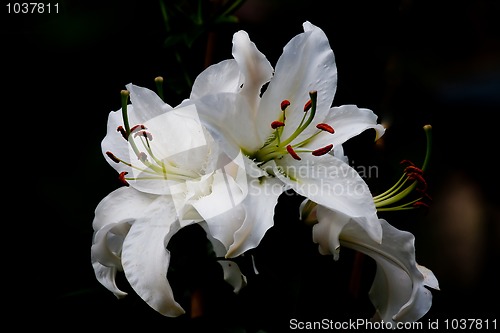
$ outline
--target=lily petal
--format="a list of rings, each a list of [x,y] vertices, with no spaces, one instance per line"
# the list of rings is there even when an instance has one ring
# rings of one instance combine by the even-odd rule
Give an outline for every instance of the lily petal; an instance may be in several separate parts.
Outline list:
[[[380,221],[383,231],[382,243],[375,243],[358,223],[346,223],[339,235],[337,225],[326,219],[322,219],[313,228],[313,240],[318,243],[323,253],[328,252],[332,253],[336,251],[338,242],[343,246],[348,247],[366,254],[374,259],[377,264],[377,269],[370,293],[370,297],[376,309],[376,318],[393,323],[398,321],[405,322],[417,321],[427,313],[432,304],[432,292],[425,286],[438,289],[437,280],[430,270],[416,264],[415,257],[414,237],[411,233],[397,229],[382,219]],[[338,241],[330,239],[338,237]]]
[[[340,252],[340,248],[341,244],[340,240],[342,232],[347,224],[353,222],[357,223],[367,235],[379,235],[381,228],[380,223],[373,225],[365,223],[366,219],[353,218],[337,211],[333,211],[319,204],[316,208],[316,216],[318,220],[323,223],[323,225],[328,223],[328,247],[323,247],[320,242],[319,251],[322,254],[333,254],[334,260],[338,260]]]
[[[247,32],[243,31],[239,31],[233,35],[233,56],[239,66],[239,68],[244,77],[243,86],[240,93],[245,96],[252,111],[252,118],[255,118],[260,96],[261,89],[265,83],[269,81],[272,78],[274,69],[267,59],[257,48],[253,42],[251,42]]]
[[[229,59],[210,66],[197,76],[193,84],[192,90],[189,98],[192,100],[198,99],[206,95],[227,92],[236,93],[240,91],[240,87],[243,83],[244,78],[237,63],[234,59]]]
[[[282,136],[287,137],[295,131],[304,114],[303,109],[305,103],[310,99],[309,92],[313,90],[317,91],[317,108],[315,121],[322,122],[322,117],[325,117],[332,104],[337,84],[337,70],[334,55],[324,31],[309,22],[304,22],[304,32],[292,38],[284,48],[283,53],[277,62],[274,75],[262,97],[259,109],[259,124],[258,129],[262,129],[276,119],[279,114],[281,101],[286,99],[291,103],[286,112],[287,119]],[[295,139],[299,141],[312,135],[308,128]],[[267,132],[259,132],[260,137],[267,138]]]
[[[130,227],[129,222],[122,222],[120,223],[111,223],[106,225],[95,233],[91,250],[91,260],[95,275],[98,281],[118,298],[123,298],[128,294],[118,288],[115,280],[117,271],[122,271],[121,259],[120,256],[124,239]]]
[[[128,295],[127,293],[119,289],[116,284],[116,279],[115,281],[117,271],[118,271],[116,267],[111,267],[105,266],[101,264],[96,260],[92,257],[92,266],[93,266],[96,278],[100,283],[115,295],[119,299],[124,297]]]
[[[276,176],[287,185],[301,195],[321,205],[350,217],[365,225],[367,231],[374,241],[378,242],[383,238],[372,196],[366,183],[354,169],[346,163],[332,155],[314,156],[303,153],[302,160],[298,161],[289,156],[284,156],[274,168]]]
[[[244,199],[245,194],[232,178],[220,172],[215,175],[212,193],[195,201],[192,205],[206,222],[212,236],[219,241],[228,249],[234,238],[234,234],[241,226],[245,217],[245,210],[240,204]]]
[[[245,209],[245,218],[240,228],[234,235],[234,241],[229,248],[226,256],[227,258],[236,257],[242,254],[248,250],[257,247],[267,231],[270,228],[274,225],[274,210],[279,197],[284,192],[284,185],[279,180],[272,178],[264,179],[252,179],[249,185],[249,192],[242,204]]]
[[[95,215],[93,223],[94,233],[91,249],[91,260],[97,280],[120,299],[128,294],[120,290],[116,285],[115,278],[117,271],[122,271],[121,254],[124,240],[131,225],[135,220],[153,201],[153,196],[138,191],[132,188],[126,187],[121,187],[111,193],[99,202],[95,210]]]
[[[122,263],[126,278],[135,291],[147,304],[160,313],[166,316],[175,317],[185,313],[181,306],[175,301],[173,292],[167,279],[167,275],[170,259],[170,254],[166,247],[172,236],[180,229],[175,208],[168,196],[159,196],[150,206],[148,210],[142,217],[138,218],[132,226],[123,244]]]
[[[196,105],[199,115],[201,121],[209,130],[214,139],[220,144],[222,149],[230,156],[235,157],[240,153],[240,148],[245,152],[252,152],[258,150],[263,144],[272,131],[270,123],[266,124],[265,129],[266,134],[264,139],[260,139],[257,133],[256,122],[252,117],[249,104],[246,98],[240,94],[222,93],[221,94],[207,95],[196,101]]]
[[[117,163],[108,157],[105,153],[110,152],[120,158],[128,158],[129,154],[129,142],[116,130],[120,126],[124,127],[122,115],[120,111],[111,111],[108,116],[107,127],[107,133],[101,143],[101,150],[106,160],[118,173],[125,172],[131,173],[132,169],[128,166],[122,163]],[[132,105],[128,105],[128,112],[132,114],[134,109]]]
[[[99,202],[95,210],[95,215],[92,226],[95,232],[107,225],[125,221],[132,223],[136,218],[141,216],[143,211],[155,200],[156,196],[141,192],[133,188],[123,186],[111,192]]]
[[[329,133],[325,132],[319,134],[305,146],[314,149],[325,146],[333,143],[334,149],[354,137],[369,129],[373,129],[375,132],[375,140],[377,140],[384,134],[385,129],[381,124],[377,124],[377,120],[378,116],[371,110],[364,108],[359,108],[354,105],[343,105],[339,107],[334,107],[330,109],[323,121],[333,127],[335,131],[333,135]]]
[[[273,226],[274,222],[274,208],[277,202],[278,198],[283,192],[283,184],[275,179],[270,178],[262,181],[255,179],[251,180],[248,189],[248,193],[241,197],[243,200],[239,201],[237,205],[218,214],[204,217],[207,228],[207,233],[217,240],[224,246],[225,250],[223,255],[227,258],[236,257],[257,246],[269,228]],[[200,200],[192,205],[201,212],[200,213],[203,217],[205,211],[209,212],[214,210],[214,206],[217,206],[217,202],[223,200],[215,196],[200,199]],[[233,200],[226,199],[229,202]]]
[[[100,264],[111,267],[121,268],[121,260],[120,256],[124,240],[130,228],[130,225],[128,221],[124,221],[124,222],[109,224],[95,232],[91,249],[92,258],[99,262]]]
[[[155,92],[147,88],[134,85],[130,83],[126,85],[126,89],[130,92],[130,100],[134,108],[134,112],[130,112],[129,117],[132,126],[143,123],[172,109],[172,107],[164,102]]]

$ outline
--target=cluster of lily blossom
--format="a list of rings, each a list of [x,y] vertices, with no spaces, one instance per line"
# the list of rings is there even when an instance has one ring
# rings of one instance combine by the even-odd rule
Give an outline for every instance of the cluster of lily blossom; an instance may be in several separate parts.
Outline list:
[[[432,304],[432,293],[428,288],[439,289],[437,280],[432,271],[416,263],[414,237],[411,233],[396,228],[377,215],[377,210],[405,209],[425,204],[425,195],[413,201],[396,205],[413,190],[424,192],[423,168],[408,163],[401,179],[389,190],[374,197],[363,178],[348,163],[341,144],[367,130],[373,130],[377,140],[386,131],[372,111],[352,105],[332,106],[337,84],[337,73],[334,55],[324,31],[309,22],[304,22],[304,31],[290,40],[274,68],[251,40],[245,30],[234,33],[232,58],[208,67],[195,79],[190,96],[176,107],[169,106],[156,92],[129,83],[122,92],[122,108],[109,114],[106,137],[102,140],[102,151],[125,185],[108,194],[96,207],[93,225],[94,232],[91,250],[92,264],[98,281],[119,298],[128,295],[115,284],[116,273],[122,272],[136,293],[156,311],[171,318],[186,313],[175,297],[167,278],[170,256],[167,246],[174,234],[187,225],[198,224],[203,227],[218,257],[235,258],[258,246],[268,229],[273,226],[274,210],[280,195],[291,189],[305,198],[297,212],[306,223],[313,223],[312,240],[317,243],[320,253],[332,255],[336,261],[343,246],[362,252],[375,260],[377,268],[369,295],[376,311],[374,319],[392,323],[417,321],[427,313]],[[221,260],[225,280],[238,292],[247,282],[237,264]],[[297,172],[306,168],[310,172]]]

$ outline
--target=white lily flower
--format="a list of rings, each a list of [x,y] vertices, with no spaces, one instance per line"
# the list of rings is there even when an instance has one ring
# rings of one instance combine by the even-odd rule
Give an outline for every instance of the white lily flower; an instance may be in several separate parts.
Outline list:
[[[237,32],[233,38],[233,59],[225,60],[208,68],[196,78],[190,99],[195,101],[201,120],[228,155],[233,157],[243,152],[247,171],[250,179],[249,194],[242,204],[247,211],[258,212],[259,223],[243,223],[237,234],[252,234],[253,244],[258,244],[268,228],[272,227],[274,207],[280,194],[289,188],[317,203],[358,220],[374,240],[381,241],[382,232],[371,193],[361,176],[341,158],[335,156],[344,142],[368,129],[375,129],[376,139],[384,133],[384,129],[377,121],[377,116],[370,110],[350,105],[331,107],[336,89],[337,71],[333,52],[323,31],[309,22],[304,22],[304,32],[292,38],[286,46],[274,69],[244,31]],[[228,249],[228,256],[236,256],[249,249],[236,240]]]
[[[91,257],[97,280],[118,297],[127,295],[115,284],[115,277],[118,271],[123,271],[128,281],[135,292],[157,311],[167,316],[177,316],[185,312],[175,300],[167,278],[170,256],[167,246],[171,238],[179,229],[194,223],[199,223],[207,230],[205,221],[223,217],[229,219],[239,211],[238,207],[248,191],[243,159],[237,156],[231,160],[220,154],[215,142],[199,121],[194,103],[187,103],[175,109],[166,104],[153,91],[129,84],[123,95],[121,112],[110,112],[108,120],[108,132],[102,143],[102,150],[108,161],[120,173],[120,179],[128,186],[117,189],[104,198],[97,206],[93,223],[94,233]],[[225,249],[218,239],[232,239],[235,230],[229,222],[218,229],[211,229],[212,234],[207,235],[213,246],[217,256],[225,256]],[[246,283],[245,278],[235,263],[220,262],[227,282],[231,284],[236,292]],[[129,94],[132,104],[127,106]]]
[[[376,139],[384,134],[384,128],[377,123],[377,117],[372,111],[351,105],[331,107],[336,88],[337,74],[333,52],[323,31],[309,22],[304,22],[304,32],[293,38],[285,47],[274,69],[243,30],[235,34],[233,40],[233,59],[211,66],[196,78],[190,100],[196,100],[201,120],[209,129],[222,148],[231,156],[244,152],[247,170],[257,170],[249,176],[251,182],[248,197],[258,196],[262,191],[253,191],[266,182],[280,180],[274,186],[275,194],[289,187],[306,198],[300,212],[311,213],[311,207],[306,207],[308,201],[319,207],[306,219],[317,218],[321,221],[314,228],[314,241],[319,242],[321,253],[333,253],[336,259],[341,244],[368,254],[376,260],[379,267],[370,295],[380,318],[386,321],[414,321],[422,317],[430,308],[432,296],[426,286],[438,289],[437,281],[431,271],[415,263],[413,236],[409,233],[398,230],[377,217],[375,200],[366,184],[355,170],[348,165],[341,146],[344,142],[368,129],[375,129]],[[396,190],[377,198],[377,205],[383,207],[405,195],[409,190],[399,195]],[[254,210],[268,210],[276,201],[255,202]],[[230,248],[228,255],[240,252]],[[264,221],[268,228],[273,222]],[[389,196],[395,196],[390,200],[385,200]]]
[[[319,250],[321,254],[333,254],[334,259],[338,261],[340,248],[344,246],[366,254],[375,260],[377,267],[373,283],[369,293],[370,298],[376,310],[374,318],[392,324],[392,327],[396,327],[396,322],[410,322],[417,321],[427,313],[432,304],[432,293],[427,287],[439,290],[438,282],[432,271],[416,263],[414,237],[411,233],[397,229],[384,220],[380,219],[383,232],[382,243],[375,242],[358,223],[347,216],[318,205],[314,210],[318,223],[313,226],[313,241],[319,244]]]

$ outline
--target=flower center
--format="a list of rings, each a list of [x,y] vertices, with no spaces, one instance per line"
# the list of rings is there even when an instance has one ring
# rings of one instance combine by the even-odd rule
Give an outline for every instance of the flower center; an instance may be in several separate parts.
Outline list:
[[[129,155],[137,157],[137,161],[128,161],[116,155],[109,151],[105,153],[110,159],[117,163],[121,163],[138,172],[136,177],[127,176],[129,172],[121,172],[119,176],[120,181],[127,185],[129,180],[149,180],[156,179],[180,181],[200,177],[196,172],[177,167],[173,162],[166,159],[157,157],[150,144],[153,139],[153,136],[142,123],[130,127],[127,110],[128,99],[130,92],[126,90],[121,90],[122,102],[122,110],[123,126],[118,126],[117,130],[128,143],[133,154]]]
[[[423,127],[426,134],[427,143],[425,159],[421,168],[417,167],[412,161],[404,160],[400,163],[405,166],[403,174],[400,178],[394,185],[384,192],[378,195],[374,196],[375,205],[378,211],[391,211],[406,210],[421,207],[428,207],[427,201],[432,200],[427,191],[427,183],[424,177],[424,172],[429,162],[431,147],[431,131],[432,127],[428,124]],[[419,194],[416,199],[408,199],[409,195],[415,192]],[[406,198],[406,202],[402,200]]]
[[[329,125],[325,123],[320,123],[316,124],[317,131],[307,138],[299,141],[296,139],[312,122],[316,113],[317,99],[317,91],[312,91],[309,93],[310,99],[304,104],[304,113],[302,118],[295,131],[285,138],[283,135],[284,128],[286,124],[286,110],[290,103],[287,99],[281,102],[281,114],[279,119],[272,122],[270,125],[274,131],[262,148],[261,148],[251,156],[257,160],[261,165],[273,159],[281,159],[284,155],[288,154],[297,160],[302,160],[298,153],[310,153],[315,156],[320,156],[326,154],[332,150],[333,144],[313,150],[303,148],[305,145],[312,141],[312,139],[322,132],[334,133],[334,129]]]

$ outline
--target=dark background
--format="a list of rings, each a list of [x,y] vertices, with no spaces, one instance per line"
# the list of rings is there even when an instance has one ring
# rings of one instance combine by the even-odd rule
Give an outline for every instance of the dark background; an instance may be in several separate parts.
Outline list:
[[[5,293],[9,296],[9,310],[20,316],[19,325],[34,323],[49,327],[128,327],[135,324],[164,325],[165,331],[188,327],[225,329],[246,328],[248,332],[286,330],[291,317],[306,320],[370,317],[372,310],[366,295],[373,273],[373,263],[367,258],[362,263],[364,275],[355,293],[349,284],[355,254],[344,248],[339,263],[318,254],[310,239],[310,232],[297,221],[296,212],[287,208],[301,200],[286,196],[277,207],[276,224],[255,253],[260,275],[249,274],[250,285],[236,298],[220,280],[220,272],[214,263],[203,257],[204,237],[196,227],[182,232],[173,242],[179,258],[171,281],[179,289],[177,298],[189,309],[189,295],[193,288],[205,290],[206,308],[203,318],[163,318],[132,293],[120,302],[95,280],[90,260],[93,213],[99,201],[118,186],[117,175],[101,154],[100,143],[106,133],[107,113],[120,107],[120,91],[129,82],[154,89],[154,77],[165,76],[166,101],[173,107],[190,94],[181,66],[192,80],[206,65],[231,57],[231,34],[241,29],[248,31],[252,40],[274,65],[288,40],[302,31],[302,23],[307,19],[324,30],[335,54],[339,76],[334,105],[353,104],[372,109],[388,129],[382,141],[375,146],[368,132],[346,144],[347,153],[355,165],[378,165],[380,174],[367,182],[376,190],[392,185],[402,171],[398,161],[409,158],[419,164],[425,154],[425,138],[422,125],[433,125],[433,149],[427,179],[433,202],[429,210],[380,214],[397,227],[411,231],[416,235],[417,262],[431,269],[439,279],[441,290],[434,293],[433,307],[422,320],[471,318],[498,319],[500,215],[498,190],[498,127],[496,120],[500,107],[500,36],[498,27],[499,1],[489,0],[451,1],[278,1],[249,0],[236,12],[239,22],[210,26],[214,49],[206,56],[207,33],[202,33],[190,48],[180,44],[167,48],[164,43],[167,37],[158,2],[114,1],[59,1],[59,14],[9,14],[2,4],[1,29],[2,113],[4,117],[4,177],[6,181],[5,226]],[[190,31],[191,27],[181,18],[175,18],[174,32]],[[175,52],[179,53],[183,64],[176,63]],[[215,2],[203,1],[208,11]]]

